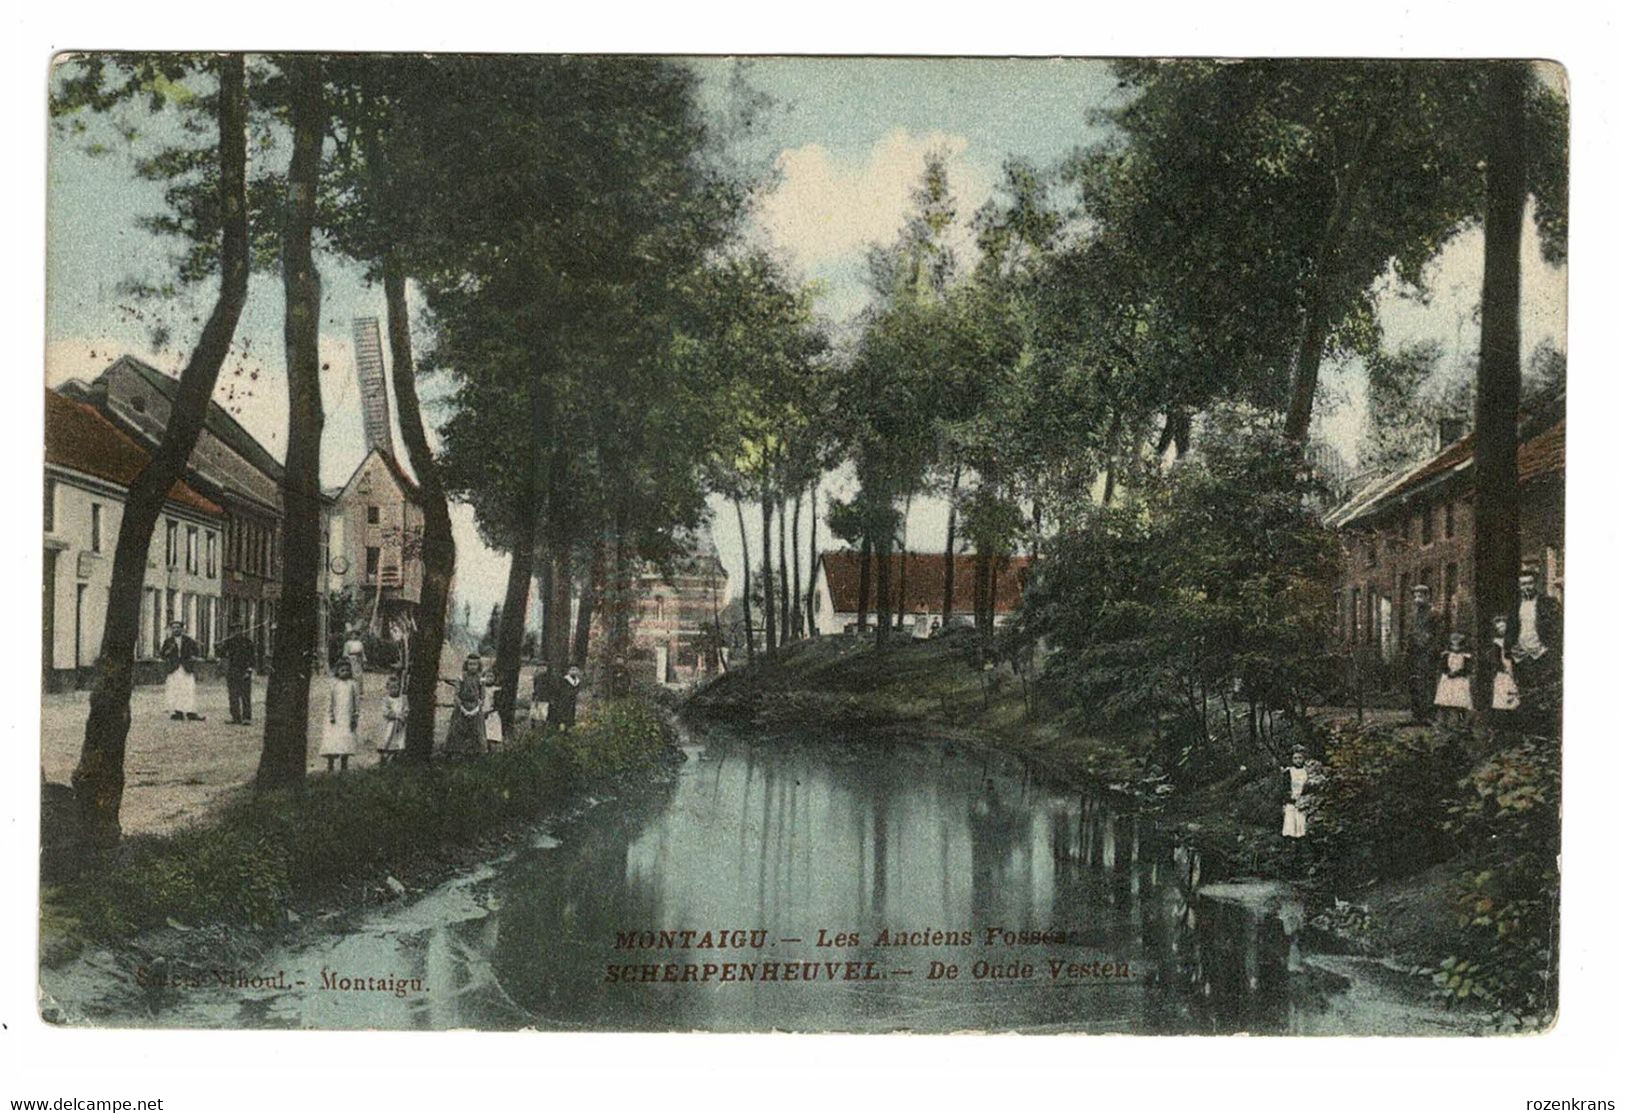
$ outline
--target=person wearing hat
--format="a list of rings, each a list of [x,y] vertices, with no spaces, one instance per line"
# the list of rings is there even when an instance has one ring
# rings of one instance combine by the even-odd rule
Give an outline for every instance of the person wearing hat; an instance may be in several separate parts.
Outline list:
[[[1411,712],[1414,720],[1419,723],[1431,722],[1434,716],[1434,700],[1437,682],[1436,665],[1440,648],[1440,636],[1438,618],[1431,606],[1429,586],[1418,583],[1413,589],[1414,616],[1409,630],[1408,661],[1408,689]]]

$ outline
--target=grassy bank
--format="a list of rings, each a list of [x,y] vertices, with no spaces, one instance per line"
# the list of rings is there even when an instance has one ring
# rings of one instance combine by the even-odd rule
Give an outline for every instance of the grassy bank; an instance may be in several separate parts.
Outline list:
[[[319,905],[356,881],[425,872],[457,863],[472,847],[514,825],[534,821],[604,778],[650,770],[671,751],[671,727],[654,705],[633,699],[603,705],[571,732],[537,736],[525,731],[513,744],[473,762],[423,768],[401,764],[312,778],[302,791],[245,796],[206,822],[170,835],[128,838],[111,857],[89,865],[42,892],[42,953],[48,962],[72,954],[84,941],[114,942],[166,924],[265,927],[282,924],[292,909]]]
[[[1044,778],[1066,785],[1104,787],[1139,798],[1141,808],[1204,854],[1204,874],[1214,880],[1245,875],[1290,881],[1319,900],[1315,924],[1327,944],[1394,960],[1417,971],[1441,998],[1496,1010],[1511,1027],[1542,1026],[1555,1009],[1555,916],[1558,746],[1555,740],[1514,734],[1479,742],[1464,732],[1389,722],[1359,725],[1331,712],[1257,738],[1213,726],[1206,744],[1187,748],[1165,769],[1171,749],[1152,724],[1139,734],[1097,734],[1005,663],[991,670],[976,666],[972,638],[958,635],[875,652],[871,638],[840,637],[800,644],[714,682],[690,701],[693,712],[764,730],[841,737],[883,737],[889,732],[992,747],[1016,756]],[[1307,839],[1281,837],[1281,764],[1295,745],[1303,745],[1319,769]]]

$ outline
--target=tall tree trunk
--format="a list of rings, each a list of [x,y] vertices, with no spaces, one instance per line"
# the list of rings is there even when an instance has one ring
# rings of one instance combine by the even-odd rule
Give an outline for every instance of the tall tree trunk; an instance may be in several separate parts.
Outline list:
[[[751,558],[748,533],[744,518],[741,499],[735,497],[733,501],[735,508],[740,537],[743,560],[743,594],[742,599],[747,657],[747,664],[753,664],[755,657],[754,637],[752,631],[751,577]]]
[[[506,737],[511,736],[512,720],[522,652],[524,630],[535,558],[534,530],[528,521],[518,528],[512,540],[512,556],[499,621],[494,670],[498,690],[494,702]]]
[[[1307,442],[1320,366],[1331,321],[1331,298],[1339,275],[1341,250],[1355,200],[1359,196],[1370,168],[1369,150],[1383,124],[1381,116],[1373,116],[1363,129],[1348,163],[1338,172],[1334,194],[1317,249],[1314,268],[1309,277],[1309,290],[1302,312],[1299,341],[1292,363],[1292,380],[1285,427],[1285,436],[1301,445]]]
[[[880,531],[876,554],[876,649],[888,648],[891,638],[893,616],[892,612],[893,600],[891,578],[892,525],[887,514],[888,519]]]
[[[183,373],[161,443],[127,491],[115,552],[102,638],[79,761],[72,777],[81,836],[89,846],[109,847],[118,841],[136,640],[139,635],[142,596],[152,535],[169,492],[184,471],[205,420],[210,399],[237,326],[247,295],[249,257],[246,188],[246,107],[243,55],[221,55],[218,64],[220,91],[216,112],[219,135],[219,201],[222,218],[220,257],[221,282],[217,298]]]
[[[1526,192],[1525,105],[1527,69],[1522,63],[1494,63],[1490,78],[1486,157],[1486,214],[1481,320],[1481,353],[1475,394],[1475,475],[1473,595],[1479,662],[1492,661],[1493,616],[1511,613],[1520,566],[1520,524],[1517,461],[1520,396],[1520,248]],[[1489,708],[1495,669],[1481,666],[1474,675],[1474,707]]]
[[[788,560],[789,552],[786,544],[785,501],[782,491],[776,497],[778,516],[779,569],[780,617],[780,645],[787,644],[791,639],[791,597],[788,570]]]
[[[772,534],[773,498],[770,492],[764,491],[761,503],[762,508],[763,580],[763,607],[765,615],[765,643],[767,656],[771,659],[775,654],[777,643],[777,628],[772,561]]]
[[[583,588],[581,606],[576,621],[577,629],[573,632],[570,619],[571,597],[574,585],[574,573],[571,546],[558,544],[546,560],[551,570],[550,581],[551,594],[546,600],[546,608],[559,614],[559,622],[552,632],[552,639],[544,643],[541,657],[548,662],[556,675],[560,675],[570,666],[573,642],[582,639],[582,626],[591,622],[591,611],[587,589]]]
[[[802,514],[803,500],[802,492],[798,491],[795,499],[791,531],[791,545],[790,550],[794,580],[794,586],[791,595],[793,602],[791,613],[792,638],[799,641],[804,635],[800,532],[800,522]]]
[[[962,474],[962,466],[956,462],[950,491],[946,540],[944,551],[944,568],[941,628],[946,632],[954,607],[956,560],[957,503]]]
[[[906,608],[907,592],[908,566],[907,525],[912,506],[912,492],[906,500],[902,520],[901,538],[899,562],[899,581],[895,611],[897,629],[902,628]]]
[[[873,546],[871,538],[867,534],[861,539],[860,552],[860,562],[858,592],[858,605],[856,629],[861,633],[867,629],[871,587],[871,571]]]
[[[567,664],[574,664],[584,668],[588,659],[592,624],[598,595],[602,589],[603,569],[602,543],[598,542],[593,545],[593,555],[588,576],[583,588],[575,631],[574,642],[571,658]]]
[[[280,618],[266,700],[266,728],[256,779],[257,789],[302,785],[307,761],[312,657],[318,633],[318,562],[324,509],[320,481],[320,453],[324,416],[320,387],[319,329],[321,289],[311,249],[321,151],[326,121],[320,60],[310,55],[292,55],[286,62],[293,148],[288,174],[282,249],[289,415],[283,485],[285,537]]]
[[[807,628],[809,635],[816,638],[820,633],[817,625],[816,592],[816,584],[818,573],[818,480],[814,479],[810,487],[810,522],[808,556],[809,560],[806,605]]]
[[[425,519],[421,548],[423,576],[416,631],[412,639],[406,686],[407,707],[405,755],[409,761],[429,762],[434,748],[435,709],[442,649],[445,644],[449,594],[455,571],[456,553],[448,503],[435,458],[428,443],[416,387],[405,272],[398,256],[391,252],[384,264],[384,284],[391,357],[391,373],[403,441],[419,487],[418,500]]]
[[[554,566],[551,560],[544,557],[537,561],[535,572],[537,598],[541,613],[538,634],[538,657],[551,665],[556,664],[549,653],[557,640],[556,628],[561,616],[555,603],[554,578]],[[568,616],[566,612],[565,621],[568,626]]]

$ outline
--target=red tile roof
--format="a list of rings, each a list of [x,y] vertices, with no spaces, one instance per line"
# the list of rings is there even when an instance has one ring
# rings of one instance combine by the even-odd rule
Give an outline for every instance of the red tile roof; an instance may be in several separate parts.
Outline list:
[[[891,554],[891,583],[893,595],[888,609],[894,612],[897,604],[897,591],[906,589],[904,612],[910,614],[940,612],[946,566],[944,553]],[[823,552],[821,561],[828,583],[834,610],[838,613],[856,613],[858,606],[861,554],[851,549]],[[1031,557],[1017,556],[1005,560],[995,578],[994,613],[1006,614],[1014,611],[1020,604],[1031,561]],[[959,555],[954,558],[954,612],[968,614],[975,612],[975,555]],[[871,557],[870,606],[874,606],[878,582],[879,560]],[[905,559],[907,563],[905,585],[903,567]]]
[[[1366,487],[1328,517],[1329,524],[1341,527],[1378,514],[1405,497],[1448,473],[1470,470],[1473,462],[1475,437],[1471,432],[1428,459],[1406,471],[1391,474]],[[1563,472],[1565,463],[1566,419],[1558,418],[1554,423],[1521,441],[1518,452],[1519,482],[1527,482],[1544,475]]]
[[[65,398],[47,389],[45,421],[45,462],[97,477],[128,489],[146,464],[150,456],[143,448],[104,417],[92,406]],[[168,500],[207,515],[223,516],[222,508],[180,480],[169,491]]]

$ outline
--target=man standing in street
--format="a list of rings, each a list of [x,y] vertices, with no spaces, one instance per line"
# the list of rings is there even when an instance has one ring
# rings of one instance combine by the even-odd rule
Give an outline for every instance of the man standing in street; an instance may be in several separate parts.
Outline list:
[[[195,670],[201,653],[198,643],[184,632],[183,622],[173,621],[170,625],[170,633],[161,646],[160,657],[166,663],[165,705],[171,712],[170,719],[202,721],[204,717],[196,712],[196,681]]]
[[[252,724],[252,682],[256,648],[238,623],[232,625],[229,637],[218,648],[224,661],[230,711],[229,721],[234,724]]]
[[[1437,656],[1440,649],[1437,617],[1430,604],[1430,587],[1420,583],[1413,588],[1414,615],[1410,628],[1408,651],[1408,694],[1413,721],[1420,723],[1432,722],[1434,714],[1434,696],[1437,677]]]

